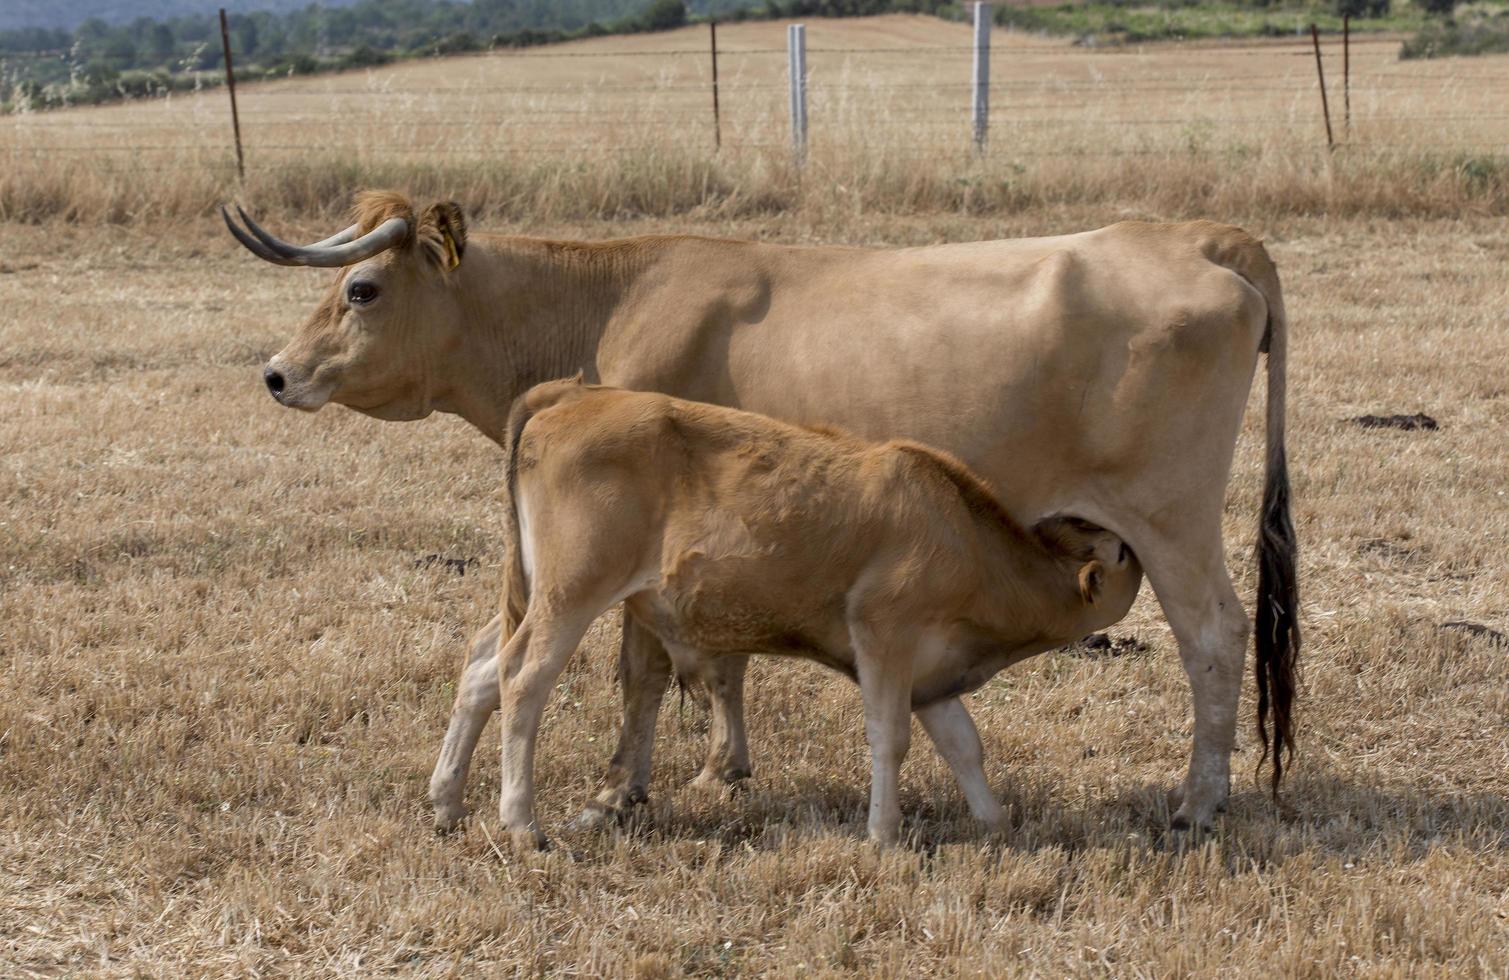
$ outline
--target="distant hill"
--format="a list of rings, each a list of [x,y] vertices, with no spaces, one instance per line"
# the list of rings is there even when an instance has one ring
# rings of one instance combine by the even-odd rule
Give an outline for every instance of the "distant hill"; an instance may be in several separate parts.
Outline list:
[[[90,18],[98,18],[112,24],[123,24],[144,17],[159,21],[180,16],[212,15],[223,5],[229,13],[246,13],[254,11],[286,12],[306,8],[310,0],[73,0],[63,3],[52,0],[3,0],[0,4],[0,30],[12,30],[29,27],[73,29]],[[333,7],[345,6],[357,0],[320,0],[321,6]]]

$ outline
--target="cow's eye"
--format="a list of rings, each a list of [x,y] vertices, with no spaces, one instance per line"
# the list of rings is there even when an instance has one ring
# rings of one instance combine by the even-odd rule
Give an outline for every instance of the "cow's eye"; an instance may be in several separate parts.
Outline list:
[[[378,287],[369,282],[359,281],[349,284],[347,292],[348,301],[354,305],[365,305],[370,303],[378,297]]]

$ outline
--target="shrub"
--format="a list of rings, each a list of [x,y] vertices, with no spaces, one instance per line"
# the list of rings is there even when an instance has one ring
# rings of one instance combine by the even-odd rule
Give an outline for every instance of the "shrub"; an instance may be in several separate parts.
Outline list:
[[[1338,16],[1357,18],[1369,17],[1374,18],[1386,17],[1390,8],[1390,0],[1336,0],[1335,11]]]

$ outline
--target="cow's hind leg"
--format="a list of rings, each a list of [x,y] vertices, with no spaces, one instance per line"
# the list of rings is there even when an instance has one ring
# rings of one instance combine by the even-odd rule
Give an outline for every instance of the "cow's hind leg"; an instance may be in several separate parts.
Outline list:
[[[465,816],[464,795],[466,777],[477,742],[488,720],[499,705],[497,658],[503,638],[503,615],[499,614],[474,636],[469,647],[467,659],[459,681],[456,696],[442,748],[431,778],[429,796],[435,812],[435,824],[438,830],[449,831]]]
[[[718,656],[701,658],[697,679],[706,693],[710,715],[708,752],[702,770],[691,782],[695,788],[720,788],[750,777],[752,773],[745,727],[743,695],[748,656]]]
[[[990,789],[983,767],[983,748],[975,725],[966,707],[959,698],[949,698],[918,709],[916,713],[930,739],[951,768],[974,816],[992,830],[1001,830],[1005,824],[1005,813],[1000,803]]]
[[[1193,745],[1187,774],[1181,788],[1172,795],[1175,811],[1170,826],[1177,832],[1209,828],[1217,811],[1224,809],[1229,792],[1230,768],[1250,623],[1233,587],[1226,567],[1218,523],[1201,539],[1132,542],[1177,641],[1182,663],[1191,686],[1194,718]]]
[[[619,677],[623,707],[618,744],[604,778],[602,788],[576,820],[579,830],[597,826],[625,813],[628,809],[647,800],[652,768],[653,747],[656,721],[670,677],[671,659],[657,638],[625,611],[619,661]]]
[[[595,827],[648,799],[656,720],[667,687],[673,661],[662,643],[652,632],[625,614],[618,676],[624,705],[618,744],[599,792],[577,819],[578,828]],[[684,678],[704,695],[710,715],[709,749],[706,763],[692,784],[701,787],[731,783],[751,775],[743,713],[743,688],[747,656],[706,658],[693,654],[696,663]]]

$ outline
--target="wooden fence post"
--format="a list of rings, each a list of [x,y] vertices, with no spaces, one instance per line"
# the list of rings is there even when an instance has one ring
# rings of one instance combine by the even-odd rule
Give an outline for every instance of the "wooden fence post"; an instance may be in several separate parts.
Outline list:
[[[1334,151],[1334,140],[1325,84],[1324,74],[1318,37],[1318,29],[1313,22],[1310,27],[1317,70],[1327,138],[1328,151]]]
[[[238,178],[244,182],[245,175],[242,145],[234,81],[231,50],[226,12],[224,8],[219,8],[219,19],[222,38],[226,79],[230,101],[238,171]]]

